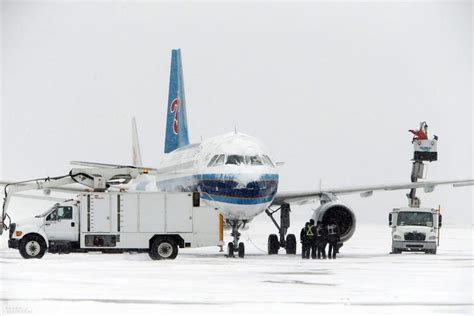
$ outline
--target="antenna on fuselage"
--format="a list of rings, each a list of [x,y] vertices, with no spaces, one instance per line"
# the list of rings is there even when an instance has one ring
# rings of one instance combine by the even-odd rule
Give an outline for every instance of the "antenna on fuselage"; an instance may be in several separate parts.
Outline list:
[[[235,123],[234,128],[234,133],[237,134],[237,126]]]

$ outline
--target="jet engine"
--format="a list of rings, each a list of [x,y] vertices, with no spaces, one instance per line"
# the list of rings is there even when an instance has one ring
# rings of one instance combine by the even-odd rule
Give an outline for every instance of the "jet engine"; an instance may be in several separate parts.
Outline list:
[[[356,223],[356,219],[355,215],[353,211],[350,207],[339,201],[335,199],[335,201],[328,202],[323,204],[315,210],[312,217],[316,222],[321,221],[325,225],[335,222],[338,226],[340,233],[340,242],[345,242],[351,238],[355,231]]]

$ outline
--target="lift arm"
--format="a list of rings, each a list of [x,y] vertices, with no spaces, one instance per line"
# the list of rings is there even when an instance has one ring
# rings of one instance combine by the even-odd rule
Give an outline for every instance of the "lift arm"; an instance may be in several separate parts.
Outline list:
[[[0,235],[2,235],[4,230],[9,229],[5,221],[9,217],[7,211],[10,200],[12,195],[19,192],[31,190],[46,190],[50,188],[59,188],[68,185],[77,183],[83,185],[96,191],[104,191],[112,185],[125,184],[136,178],[141,174],[147,174],[148,170],[143,168],[123,167],[117,168],[73,168],[67,175],[51,178],[44,178],[28,180],[20,182],[6,184],[4,190],[4,199],[2,211],[2,215],[0,219]]]

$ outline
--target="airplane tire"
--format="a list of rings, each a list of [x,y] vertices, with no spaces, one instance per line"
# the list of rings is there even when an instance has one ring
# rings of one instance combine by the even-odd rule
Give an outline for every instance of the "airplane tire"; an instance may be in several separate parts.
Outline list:
[[[280,247],[278,236],[274,234],[270,234],[268,238],[268,253],[269,255],[278,254],[278,251]]]
[[[288,234],[286,240],[286,253],[288,254],[295,255],[296,253],[297,244],[295,235],[293,234]]]
[[[228,245],[228,256],[230,257],[234,257],[234,244],[231,242],[229,242]]]
[[[158,238],[153,241],[151,248],[149,250],[149,255],[151,259],[156,260],[161,260],[176,259],[178,252],[178,247],[174,240],[169,238]]]
[[[243,242],[240,242],[238,248],[238,254],[239,258],[244,258],[245,254],[245,246]]]
[[[19,247],[19,251],[21,255],[24,259],[32,259],[34,258],[39,259],[43,257],[46,251],[46,244],[44,240],[41,236],[32,234],[34,235],[28,235],[22,238]]]

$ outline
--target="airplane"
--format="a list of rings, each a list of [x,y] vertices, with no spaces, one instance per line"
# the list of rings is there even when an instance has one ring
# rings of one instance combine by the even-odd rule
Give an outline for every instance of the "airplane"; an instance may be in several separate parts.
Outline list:
[[[228,256],[233,257],[236,251],[241,258],[245,253],[245,245],[240,241],[240,231],[247,228],[252,219],[265,211],[278,229],[279,237],[272,233],[268,239],[268,254],[277,254],[280,248],[285,248],[288,254],[296,254],[296,237],[286,232],[289,227],[290,205],[313,203],[318,200],[322,203],[313,213],[312,218],[323,223],[336,222],[340,230],[340,245],[349,240],[355,232],[356,224],[356,215],[352,208],[338,199],[339,195],[359,193],[364,197],[371,196],[374,191],[424,188],[426,192],[431,192],[435,186],[449,184],[455,186],[474,185],[474,180],[432,181],[385,185],[378,185],[291,192],[282,192],[278,191],[279,177],[277,165],[271,157],[266,147],[256,138],[246,134],[233,132],[213,137],[194,144],[189,143],[181,49],[172,49],[166,129],[164,152],[165,156],[156,168],[147,168],[154,171],[154,176],[141,176],[134,181],[133,190],[188,191],[199,192],[203,201],[218,208],[224,219],[226,228],[231,230],[232,241],[228,243]],[[133,167],[143,168],[136,124],[134,119],[132,123],[133,157]],[[123,165],[78,161],[72,161],[71,164],[91,167],[112,168],[124,167]],[[281,212],[279,225],[273,215],[277,211]]]

